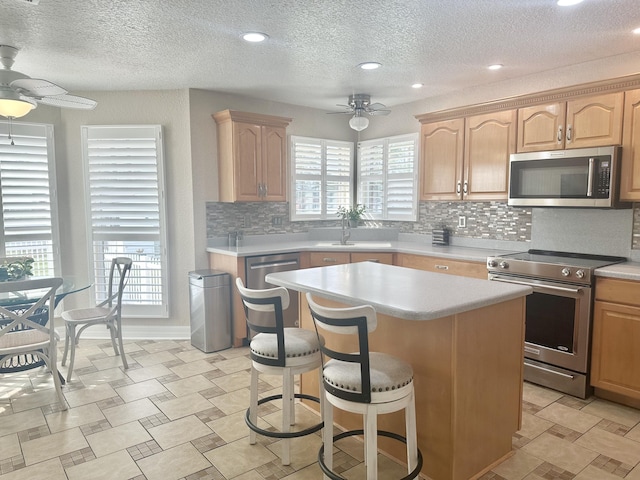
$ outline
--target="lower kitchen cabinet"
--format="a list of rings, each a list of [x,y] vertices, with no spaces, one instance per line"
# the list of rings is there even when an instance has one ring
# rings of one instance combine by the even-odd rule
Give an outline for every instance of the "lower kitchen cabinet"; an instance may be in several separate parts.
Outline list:
[[[591,385],[596,388],[596,395],[638,408],[640,404],[640,336],[640,282],[606,278],[598,278],[596,282],[596,299],[594,309],[592,352]]]
[[[340,252],[330,251],[328,252],[309,252],[309,267],[316,267],[325,266],[370,261],[392,265],[394,253],[376,252]]]
[[[487,279],[488,274],[485,262],[479,262],[452,260],[443,258],[409,254],[397,254],[397,259],[396,264],[399,266],[418,269],[438,273],[442,273],[482,279]]]
[[[247,329],[244,309],[235,284],[236,277],[240,277],[246,285],[245,266],[245,258],[213,253],[209,253],[209,268],[223,271],[231,275],[232,317],[233,347],[241,347],[245,338]]]

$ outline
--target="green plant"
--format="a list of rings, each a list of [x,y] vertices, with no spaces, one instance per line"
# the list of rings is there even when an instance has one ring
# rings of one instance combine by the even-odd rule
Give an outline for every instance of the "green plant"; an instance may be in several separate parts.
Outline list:
[[[340,206],[337,212],[337,216],[343,219],[347,219],[357,221],[361,219],[366,209],[364,205],[360,204],[356,204],[356,205],[352,207],[348,207]]]
[[[12,259],[3,263],[2,267],[6,272],[10,279],[19,279],[28,276],[32,276],[33,274],[32,270],[33,268],[34,259],[29,257],[25,257],[23,258],[18,258]]]

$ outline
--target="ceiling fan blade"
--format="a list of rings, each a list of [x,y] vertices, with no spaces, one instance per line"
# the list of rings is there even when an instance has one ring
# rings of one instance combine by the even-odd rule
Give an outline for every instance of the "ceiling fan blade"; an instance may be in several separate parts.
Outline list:
[[[384,110],[380,109],[381,110],[371,110],[367,109],[366,111],[369,115],[382,116],[388,115],[392,111],[388,109]]]
[[[88,110],[93,110],[97,105],[96,101],[83,97],[72,95],[56,95],[56,96],[37,98],[38,103],[55,107],[70,108]]]
[[[368,109],[374,110],[378,110],[387,109],[386,105],[377,102],[371,104],[366,107]]]
[[[22,78],[14,80],[10,84],[11,87],[18,90],[22,94],[27,96],[38,97],[63,95],[69,92],[65,89],[53,83],[43,79]]]
[[[332,112],[327,112],[327,114],[352,114],[355,112],[351,111],[336,111]]]

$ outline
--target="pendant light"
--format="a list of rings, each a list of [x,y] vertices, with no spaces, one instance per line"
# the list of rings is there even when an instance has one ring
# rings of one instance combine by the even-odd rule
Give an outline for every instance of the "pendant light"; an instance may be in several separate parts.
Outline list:
[[[362,116],[362,112],[360,110],[356,110],[354,116],[349,120],[349,124],[352,129],[357,131],[361,131],[367,128],[369,124],[369,120],[366,117]]]

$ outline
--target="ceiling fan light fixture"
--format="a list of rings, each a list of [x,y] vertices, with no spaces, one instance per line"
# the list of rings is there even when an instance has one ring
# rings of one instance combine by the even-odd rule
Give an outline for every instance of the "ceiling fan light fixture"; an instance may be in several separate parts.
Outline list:
[[[255,43],[259,43],[264,41],[268,39],[269,37],[267,34],[259,32],[247,32],[242,35],[243,39],[248,42]]]
[[[378,62],[364,62],[360,64],[359,63],[358,67],[364,70],[374,70],[379,68],[383,65],[382,64]]]
[[[502,64],[493,64],[486,67],[490,70],[499,70],[504,67],[503,66]]]
[[[367,128],[369,124],[369,120],[367,118],[357,114],[355,114],[349,121],[349,125],[352,129],[357,131],[361,131]]]
[[[22,99],[13,91],[4,89],[0,89],[0,116],[3,116],[7,118],[21,118],[35,108],[34,104],[28,101]]]
[[[415,83],[410,86],[414,89],[419,89],[423,87],[425,85],[421,83]]]

